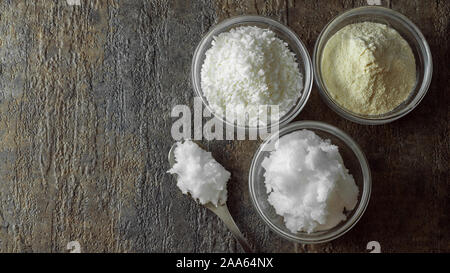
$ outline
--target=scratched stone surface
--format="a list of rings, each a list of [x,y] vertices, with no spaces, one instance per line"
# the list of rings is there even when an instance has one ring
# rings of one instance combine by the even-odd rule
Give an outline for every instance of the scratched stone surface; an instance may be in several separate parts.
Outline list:
[[[307,106],[295,119],[324,121],[343,129],[359,143],[368,158],[373,173],[373,191],[369,207],[360,222],[349,232],[335,241],[319,245],[301,245],[284,240],[269,230],[258,216],[252,206],[247,185],[248,169],[258,141],[202,141],[216,158],[233,174],[228,186],[230,212],[254,249],[263,252],[367,252],[366,246],[369,241],[379,241],[382,252],[450,252],[449,222],[449,126],[450,115],[448,90],[449,86],[449,28],[450,2],[445,0],[427,1],[416,0],[366,1],[275,1],[176,0],[82,1],[80,6],[70,5],[65,1],[36,1],[0,0],[0,252],[66,252],[69,241],[79,241],[82,252],[238,252],[243,251],[222,223],[211,213],[180,193],[176,188],[174,178],[165,173],[168,168],[167,153],[173,142],[170,131],[174,119],[170,117],[171,108],[178,104],[193,105],[193,92],[190,81],[190,66],[194,48],[211,26],[231,16],[245,14],[261,14],[277,19],[292,28],[306,44],[311,55],[316,38],[326,23],[340,13],[350,8],[377,2],[403,13],[419,26],[430,44],[434,60],[433,82],[423,102],[409,115],[391,124],[379,126],[365,126],[352,123],[339,117],[322,102],[315,86]]]

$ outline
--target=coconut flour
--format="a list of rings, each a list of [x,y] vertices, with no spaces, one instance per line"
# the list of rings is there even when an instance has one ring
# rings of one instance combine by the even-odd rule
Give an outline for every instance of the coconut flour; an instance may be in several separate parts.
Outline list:
[[[407,99],[414,87],[416,80],[416,68],[414,55],[409,45],[396,30],[383,24],[370,22],[364,22],[345,26],[331,37],[325,46],[321,63],[322,75],[329,94],[340,105],[354,113],[366,115],[380,115],[391,111]]]

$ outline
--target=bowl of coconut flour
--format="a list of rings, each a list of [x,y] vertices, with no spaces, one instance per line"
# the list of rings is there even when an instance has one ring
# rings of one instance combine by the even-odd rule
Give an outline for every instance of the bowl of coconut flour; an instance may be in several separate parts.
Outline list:
[[[288,124],[302,109],[308,100],[312,86],[312,63],[306,48],[295,33],[281,23],[262,16],[239,16],[224,21],[215,26],[203,37],[194,54],[192,65],[192,82],[196,95],[202,99],[204,105],[215,117],[229,125],[244,129]],[[279,108],[268,108],[275,105]]]
[[[363,214],[369,202],[371,191],[371,179],[370,170],[366,159],[360,148],[347,134],[332,126],[324,123],[312,121],[301,121],[292,123],[281,129],[278,134],[274,134],[265,140],[256,152],[251,165],[249,176],[249,186],[251,198],[256,210],[263,220],[271,229],[284,238],[301,243],[321,243],[336,239],[348,231],[356,224]]]
[[[324,29],[319,36],[316,43],[313,58],[315,79],[323,99],[335,112],[347,119],[362,124],[384,124],[400,118],[412,111],[424,97],[430,84],[432,75],[432,59],[429,47],[424,37],[420,31],[411,21],[401,14],[390,9],[370,6],[350,10],[333,19]]]

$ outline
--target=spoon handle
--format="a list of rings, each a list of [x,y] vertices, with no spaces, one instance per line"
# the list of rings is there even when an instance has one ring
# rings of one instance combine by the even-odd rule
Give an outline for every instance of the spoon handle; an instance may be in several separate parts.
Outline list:
[[[207,207],[219,217],[225,224],[234,236],[238,241],[246,253],[253,253],[252,249],[237,226],[230,213],[229,212],[227,205],[225,204],[226,205],[221,205],[217,207],[213,205]]]

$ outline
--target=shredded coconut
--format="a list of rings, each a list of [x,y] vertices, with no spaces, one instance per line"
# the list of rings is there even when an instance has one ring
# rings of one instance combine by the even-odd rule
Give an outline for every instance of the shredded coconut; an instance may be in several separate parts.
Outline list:
[[[230,173],[212,157],[211,153],[202,149],[192,141],[187,140],[182,143],[178,142],[174,152],[176,162],[168,172],[169,173],[178,175],[177,185],[184,194],[190,194],[194,199],[198,199],[201,204],[212,202],[215,206],[226,203],[227,197],[227,182],[230,177]]]
[[[358,114],[371,115],[378,115],[390,112],[406,100],[413,89],[416,81],[416,68],[414,55],[409,45],[396,30],[380,23],[364,22],[345,26],[331,37],[325,46],[321,63],[323,78],[328,91],[334,100],[343,107]]]
[[[201,70],[201,85],[203,93],[214,112],[222,116],[230,112],[239,117],[245,116],[249,126],[256,126],[258,122],[258,116],[262,115],[260,105],[279,105],[279,117],[281,117],[295,105],[296,101],[300,96],[303,88],[303,81],[294,53],[289,50],[287,43],[278,38],[272,30],[252,26],[236,27],[215,37],[210,48],[206,53],[206,57]]]
[[[280,138],[275,145],[276,149],[262,162],[262,166],[265,170],[265,183],[268,195],[268,201],[274,208],[276,213],[284,217],[286,227],[293,232],[303,231],[310,233],[315,231],[329,229],[346,219],[345,210],[353,210],[357,203],[358,189],[352,176],[345,167],[337,146],[331,144],[329,140],[323,140],[313,132],[308,130],[301,130],[289,134]]]

